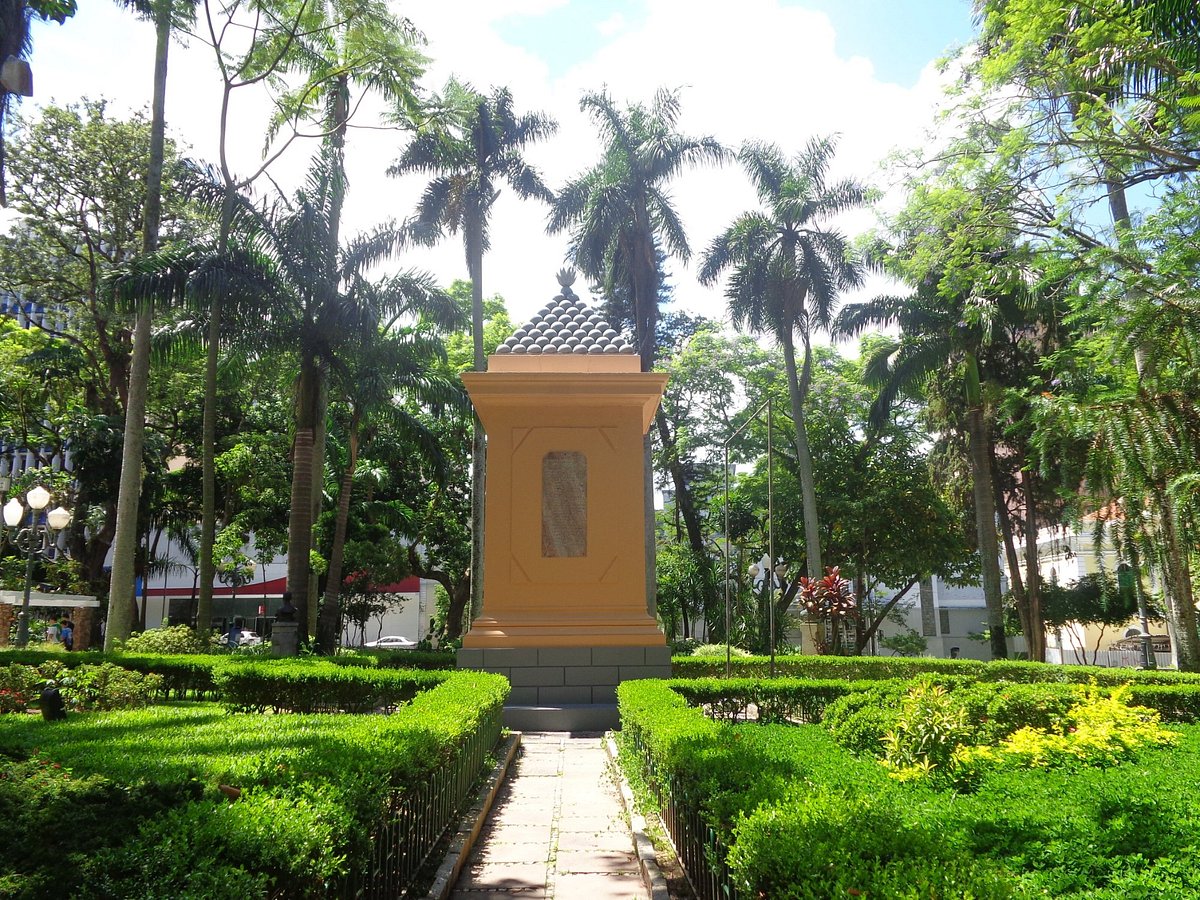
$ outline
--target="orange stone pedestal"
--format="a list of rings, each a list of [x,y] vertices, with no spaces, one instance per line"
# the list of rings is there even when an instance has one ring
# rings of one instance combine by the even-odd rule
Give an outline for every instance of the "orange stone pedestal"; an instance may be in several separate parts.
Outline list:
[[[616,683],[625,678],[670,674],[664,634],[647,610],[645,575],[645,532],[643,442],[667,381],[664,374],[640,372],[638,357],[593,313],[571,293],[568,278],[560,295],[489,360],[489,371],[462,376],[488,436],[486,487],[483,611],[464,638],[459,666],[506,672],[514,682],[513,703],[613,703]],[[520,688],[557,688],[531,692]]]

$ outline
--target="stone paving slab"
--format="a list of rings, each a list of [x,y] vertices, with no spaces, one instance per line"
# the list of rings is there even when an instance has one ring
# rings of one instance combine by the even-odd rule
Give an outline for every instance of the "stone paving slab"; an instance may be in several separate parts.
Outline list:
[[[497,794],[492,810],[451,897],[466,900],[525,898],[537,900],[641,900],[650,896],[642,882],[632,837],[617,788],[611,778],[602,734],[526,733],[522,735],[520,754],[510,767],[506,784]]]

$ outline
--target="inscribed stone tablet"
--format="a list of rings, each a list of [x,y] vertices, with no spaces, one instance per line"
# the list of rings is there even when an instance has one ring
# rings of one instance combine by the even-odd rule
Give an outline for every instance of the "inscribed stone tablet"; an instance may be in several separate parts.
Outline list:
[[[553,451],[544,455],[542,467],[542,557],[582,557],[587,555],[587,459],[583,453],[572,451]]]

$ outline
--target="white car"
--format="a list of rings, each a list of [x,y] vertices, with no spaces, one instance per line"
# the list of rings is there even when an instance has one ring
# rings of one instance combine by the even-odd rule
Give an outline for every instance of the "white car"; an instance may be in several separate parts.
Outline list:
[[[366,642],[364,646],[368,648],[389,649],[414,649],[418,643],[407,638],[402,636],[384,636],[374,641]]]

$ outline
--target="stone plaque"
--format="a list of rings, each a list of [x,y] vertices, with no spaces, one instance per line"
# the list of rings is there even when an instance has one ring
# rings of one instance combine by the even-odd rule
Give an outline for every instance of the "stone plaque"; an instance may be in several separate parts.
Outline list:
[[[542,462],[542,557],[583,557],[587,555],[587,460],[585,454],[575,451],[551,451],[544,456]]]

